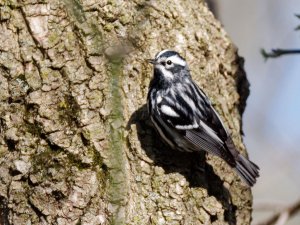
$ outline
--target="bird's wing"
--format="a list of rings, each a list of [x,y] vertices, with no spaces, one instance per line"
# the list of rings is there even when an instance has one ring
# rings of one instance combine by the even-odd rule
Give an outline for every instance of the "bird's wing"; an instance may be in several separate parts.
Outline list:
[[[213,123],[219,125],[221,122],[218,116],[211,106],[207,99],[198,93],[193,97],[189,96],[182,92],[174,92],[176,94],[164,96],[164,97],[157,106],[158,111],[164,123],[182,134],[182,137],[194,146],[194,150],[198,151],[201,149],[231,161],[232,163],[232,156],[224,146],[225,142],[218,132],[214,129]],[[207,103],[203,108],[203,102]],[[199,103],[202,102],[202,107]]]

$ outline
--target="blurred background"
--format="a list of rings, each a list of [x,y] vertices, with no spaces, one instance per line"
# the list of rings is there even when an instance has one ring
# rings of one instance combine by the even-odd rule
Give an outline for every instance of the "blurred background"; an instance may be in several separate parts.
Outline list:
[[[300,31],[293,30],[300,24],[300,20],[294,14],[300,14],[300,0],[294,0],[285,1],[279,0],[255,0],[249,1],[228,0],[224,1],[215,1],[216,5],[217,16],[233,41],[238,47],[240,55],[245,58],[245,69],[251,85],[245,113],[243,118],[244,122],[245,142],[251,159],[261,167],[261,176],[253,190],[254,202],[253,225],[265,220],[278,211],[300,199],[300,151],[299,147],[300,133],[300,54],[283,56],[265,61],[260,52],[261,47],[268,51],[274,48],[300,48]],[[300,212],[288,221],[287,225],[300,225]]]

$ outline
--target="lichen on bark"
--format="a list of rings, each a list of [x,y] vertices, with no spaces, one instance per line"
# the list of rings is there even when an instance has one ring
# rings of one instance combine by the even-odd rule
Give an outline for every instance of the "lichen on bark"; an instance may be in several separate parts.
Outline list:
[[[246,154],[241,135],[241,116],[248,91],[247,80],[235,48],[220,25],[202,1],[189,0],[167,1],[102,1],[88,0],[20,1],[0,1],[0,126],[0,224],[202,224],[249,224],[251,219],[251,192],[239,179],[226,164],[216,157],[199,154],[187,154],[174,152],[162,143],[149,121],[145,106],[148,85],[152,75],[151,67],[144,61],[165,48],[171,48],[180,52],[189,62],[193,77],[206,92],[229,128],[239,149]]]

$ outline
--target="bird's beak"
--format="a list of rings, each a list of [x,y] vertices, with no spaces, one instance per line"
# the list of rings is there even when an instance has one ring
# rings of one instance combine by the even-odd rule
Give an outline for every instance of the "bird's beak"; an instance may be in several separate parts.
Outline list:
[[[156,64],[156,60],[154,59],[147,59],[148,62],[154,65]]]

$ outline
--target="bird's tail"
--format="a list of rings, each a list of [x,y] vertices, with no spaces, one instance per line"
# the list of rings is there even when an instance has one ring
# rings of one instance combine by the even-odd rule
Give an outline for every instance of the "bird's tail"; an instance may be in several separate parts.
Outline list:
[[[231,138],[228,138],[226,142],[226,145],[228,149],[231,153],[234,158],[235,162],[235,165],[232,165],[238,174],[242,179],[248,186],[252,187],[256,182],[257,177],[259,177],[259,168],[257,165],[246,158],[237,151]]]
[[[256,182],[256,178],[259,177],[259,167],[255,164],[240,154],[236,157],[236,165],[235,169],[241,178],[246,182],[248,186],[253,186]]]

